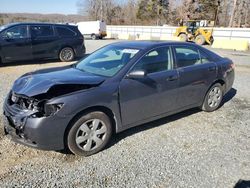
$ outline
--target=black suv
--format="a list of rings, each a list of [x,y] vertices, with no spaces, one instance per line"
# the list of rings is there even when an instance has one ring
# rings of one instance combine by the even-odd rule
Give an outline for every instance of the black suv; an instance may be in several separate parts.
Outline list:
[[[84,38],[76,26],[59,24],[37,23],[15,23],[6,25],[0,27],[0,62],[20,61],[24,60],[39,59],[58,58],[62,61],[72,61],[76,57],[81,57],[85,52]]]

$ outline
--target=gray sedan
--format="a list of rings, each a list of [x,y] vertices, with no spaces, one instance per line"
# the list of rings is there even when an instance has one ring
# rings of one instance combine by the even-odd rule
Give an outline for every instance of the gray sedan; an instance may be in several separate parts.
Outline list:
[[[223,97],[232,87],[234,80],[234,64],[230,59],[224,58],[204,48],[194,44],[177,42],[140,41],[142,42],[120,42],[103,47],[71,66],[41,70],[25,74],[16,80],[5,101],[4,110],[6,121],[4,125],[5,133],[10,134],[15,141],[32,147],[49,150],[57,150],[68,149],[75,154],[87,156],[97,153],[105,147],[114,134],[135,126],[192,108],[198,107],[205,111],[210,112],[219,108]]]

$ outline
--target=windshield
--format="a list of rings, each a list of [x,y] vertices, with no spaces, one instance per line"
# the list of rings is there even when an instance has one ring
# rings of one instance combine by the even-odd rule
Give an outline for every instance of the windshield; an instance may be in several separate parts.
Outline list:
[[[114,76],[118,71],[132,59],[139,51],[138,49],[134,49],[130,48],[111,45],[109,45],[98,50],[81,61],[76,65],[76,68],[80,70],[94,74],[103,76],[110,77]]]
[[[0,32],[5,29],[13,25],[15,25],[15,23],[9,23],[11,24],[1,25],[0,26]]]
[[[6,28],[7,28],[7,25],[4,25],[0,26],[0,32]]]

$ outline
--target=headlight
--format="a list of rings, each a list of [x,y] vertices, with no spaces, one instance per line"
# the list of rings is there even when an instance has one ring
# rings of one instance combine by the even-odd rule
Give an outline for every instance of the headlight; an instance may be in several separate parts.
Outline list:
[[[59,104],[45,104],[44,108],[45,116],[50,116],[56,114],[63,106],[63,104],[61,103]]]

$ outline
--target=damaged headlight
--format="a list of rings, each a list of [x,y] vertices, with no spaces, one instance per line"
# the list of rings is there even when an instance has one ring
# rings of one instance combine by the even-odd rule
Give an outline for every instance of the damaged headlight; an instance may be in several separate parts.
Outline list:
[[[61,103],[59,104],[45,104],[44,106],[44,110],[45,116],[50,116],[56,114],[63,106],[63,104]]]

